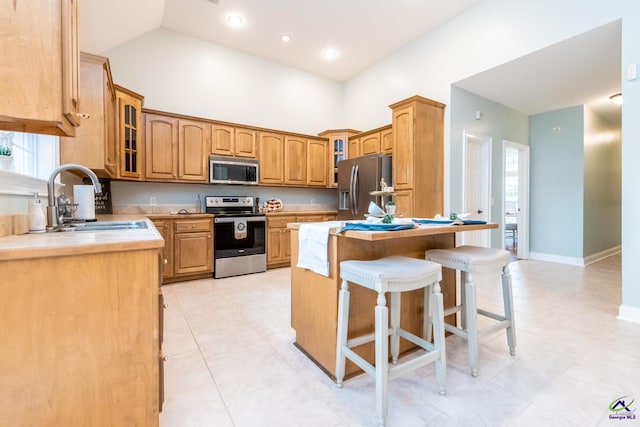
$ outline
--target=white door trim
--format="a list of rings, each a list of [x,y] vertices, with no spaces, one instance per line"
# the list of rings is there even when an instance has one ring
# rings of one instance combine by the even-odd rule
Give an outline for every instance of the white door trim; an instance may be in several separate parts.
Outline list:
[[[517,150],[519,163],[518,168],[518,201],[520,210],[517,217],[518,226],[517,237],[518,241],[517,248],[517,257],[520,259],[530,259],[529,246],[529,226],[530,204],[529,188],[530,176],[530,146],[503,139],[502,149],[503,164],[502,185],[502,193],[504,199],[505,187],[506,153],[506,149],[509,148]],[[501,222],[501,232],[504,237],[505,229],[505,205],[503,201],[501,211],[502,211]]]

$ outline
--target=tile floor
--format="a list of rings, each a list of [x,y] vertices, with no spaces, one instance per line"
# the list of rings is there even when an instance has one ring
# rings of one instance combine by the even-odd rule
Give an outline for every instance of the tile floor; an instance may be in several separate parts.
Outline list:
[[[640,338],[640,325],[615,319],[621,299],[620,274],[620,256],[613,256],[585,268],[537,261],[516,261],[512,263],[518,345],[516,357],[510,357],[503,332],[481,341],[479,377],[469,376],[465,343],[454,335],[447,338],[447,396],[437,394],[433,366],[428,366],[390,382],[388,426],[392,427],[429,426],[640,426]],[[288,426],[349,427],[376,425],[373,378],[362,375],[345,382],[345,387],[340,389],[292,344],[296,335],[289,325],[289,268],[282,268],[259,274],[215,280],[211,279],[179,283],[163,287],[168,306],[165,317],[166,393],[164,410],[160,417],[160,427],[231,426],[239,427]],[[613,400],[623,396],[636,400],[631,409],[636,410],[637,420],[610,420],[608,407]],[[500,306],[500,286],[479,288],[479,305],[488,308]]]

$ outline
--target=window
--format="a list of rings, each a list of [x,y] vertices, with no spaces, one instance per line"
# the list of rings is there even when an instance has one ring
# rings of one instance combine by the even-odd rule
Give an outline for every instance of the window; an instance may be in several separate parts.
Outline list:
[[[9,170],[0,170],[0,194],[31,195],[36,192],[46,194],[46,182],[51,172],[59,164],[59,138],[55,136],[25,133],[0,131],[0,144],[11,146],[13,161]]]
[[[8,133],[10,142],[12,146],[14,160],[13,165],[13,171],[20,174],[42,179],[48,179],[50,173],[57,166],[58,137],[54,136],[25,133],[14,132]]]

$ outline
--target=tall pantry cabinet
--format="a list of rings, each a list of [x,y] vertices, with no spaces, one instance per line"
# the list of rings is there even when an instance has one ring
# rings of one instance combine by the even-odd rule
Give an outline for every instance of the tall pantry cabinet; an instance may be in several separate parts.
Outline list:
[[[393,144],[392,171],[393,186],[398,194],[394,196],[397,206],[396,211],[406,217],[432,217],[437,214],[442,214],[444,207],[444,147],[443,136],[444,104],[419,96],[415,96],[391,105],[392,113]]]

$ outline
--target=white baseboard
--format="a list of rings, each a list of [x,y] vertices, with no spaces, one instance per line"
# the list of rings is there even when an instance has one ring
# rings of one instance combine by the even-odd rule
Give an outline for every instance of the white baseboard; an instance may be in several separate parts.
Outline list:
[[[606,258],[617,254],[621,252],[621,247],[619,244],[618,246],[593,254],[584,258],[584,264],[585,266],[601,260]]]
[[[618,319],[638,323],[640,323],[640,308],[621,304],[619,308],[619,314],[617,318]]]
[[[530,252],[530,259],[559,263],[577,266],[585,266],[617,254],[621,252],[621,246],[618,246],[590,255],[584,258],[572,257],[550,254],[534,252]]]
[[[582,258],[563,256],[559,255],[549,254],[534,252],[530,252],[530,259],[538,260],[542,261],[553,262],[571,265],[578,266],[585,266],[584,261]]]

